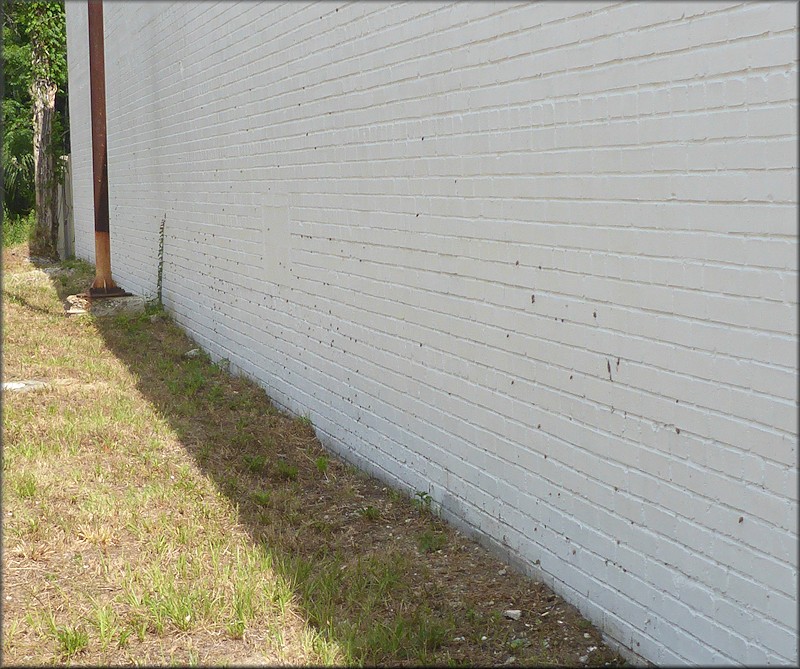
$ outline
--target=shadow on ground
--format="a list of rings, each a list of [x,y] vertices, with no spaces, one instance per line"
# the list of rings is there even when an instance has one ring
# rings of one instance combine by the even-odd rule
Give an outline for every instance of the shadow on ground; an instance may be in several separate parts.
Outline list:
[[[412,501],[336,459],[319,444],[308,421],[279,413],[261,388],[244,379],[231,376],[223,366],[213,364],[205,355],[185,356],[195,345],[157,308],[143,314],[96,318],[96,324],[110,350],[137,376],[137,388],[169,424],[185,450],[233,504],[253,541],[276,556],[275,565],[293,585],[306,620],[342,648],[349,663],[487,665],[515,663],[596,666],[622,661],[603,645],[598,632],[548,589],[515,573],[438,520],[424,494]],[[53,280],[63,302],[74,285]],[[519,621],[503,618],[503,608],[522,609]],[[551,619],[540,615],[558,605],[561,612]],[[580,657],[590,641],[598,648],[590,656]]]

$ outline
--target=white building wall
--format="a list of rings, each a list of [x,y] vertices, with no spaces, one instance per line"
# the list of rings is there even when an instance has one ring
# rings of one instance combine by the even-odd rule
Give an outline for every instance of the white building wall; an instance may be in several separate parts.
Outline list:
[[[449,518],[546,582],[622,645],[655,663],[797,663],[798,246],[797,241],[797,6],[793,3],[654,2],[650,3],[317,3],[105,2],[111,229],[114,277],[124,288],[147,296],[156,293],[158,229],[165,217],[164,300],[171,314],[212,355],[255,377],[284,408],[310,416],[325,445],[398,486],[429,492]],[[93,238],[86,4],[67,2],[76,241],[78,256],[93,259]]]

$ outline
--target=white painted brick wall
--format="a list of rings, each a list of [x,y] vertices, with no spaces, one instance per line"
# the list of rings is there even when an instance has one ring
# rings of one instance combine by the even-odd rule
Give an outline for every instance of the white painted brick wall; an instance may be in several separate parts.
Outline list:
[[[289,411],[308,413],[326,445],[396,485],[430,492],[449,518],[555,588],[615,640],[653,663],[797,663],[797,251],[797,6],[793,3],[331,3],[105,2],[111,228],[114,276],[124,288],[149,296],[156,291],[158,224],[166,217],[164,300],[176,319],[213,355],[256,379]],[[86,3],[67,3],[77,255],[93,259]]]

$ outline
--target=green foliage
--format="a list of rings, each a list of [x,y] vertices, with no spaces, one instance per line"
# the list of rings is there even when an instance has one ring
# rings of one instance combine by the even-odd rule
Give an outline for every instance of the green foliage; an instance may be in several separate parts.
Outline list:
[[[328,469],[329,463],[329,458],[326,456],[320,456],[315,460],[315,464],[317,469],[320,474],[324,475]]]
[[[53,122],[52,150],[58,155],[64,153],[67,124],[66,113],[66,85],[67,79],[65,18],[63,1],[4,0],[2,66],[4,74],[2,164],[4,187],[4,203],[12,218],[27,214],[35,205],[33,139],[33,108],[31,91],[36,81],[47,81],[57,85],[56,112]],[[56,161],[56,179],[61,180],[61,161]]]
[[[417,541],[418,546],[421,552],[434,552],[443,549],[447,542],[446,535],[440,532],[426,531],[418,536]]]
[[[412,501],[412,502],[419,512],[421,514],[432,513],[432,497],[427,493],[423,491],[417,491]]]
[[[12,7],[7,7],[3,30],[3,62],[5,90],[2,104],[3,124],[2,163],[5,194],[4,203],[12,215],[26,213],[33,207],[34,201],[33,129],[31,121],[31,103],[29,90],[31,79],[31,53],[30,44],[26,43],[10,23],[9,14]]]
[[[15,246],[28,240],[35,223],[35,213],[32,211],[24,215],[11,215],[4,203],[3,208],[2,243],[4,248]]]
[[[255,503],[261,506],[268,506],[271,504],[272,498],[270,491],[256,491],[253,495],[253,499]]]
[[[364,518],[368,520],[374,521],[380,519],[380,512],[376,507],[369,505],[364,507],[359,510],[359,514]]]
[[[59,648],[62,658],[68,659],[77,654],[88,646],[88,634],[84,628],[73,627],[65,627],[56,630],[56,636],[59,644]]]
[[[286,480],[296,480],[299,472],[298,467],[281,460],[276,463],[276,473],[279,478]]]
[[[245,465],[248,470],[253,473],[259,473],[265,471],[267,467],[267,461],[265,455],[257,455],[253,456],[249,455],[244,455],[244,461]]]
[[[6,13],[16,25],[19,32],[29,43],[31,55],[31,82],[39,79],[55,82],[61,89],[65,85],[67,76],[66,51],[65,13],[63,0],[59,2],[48,0],[6,0]]]

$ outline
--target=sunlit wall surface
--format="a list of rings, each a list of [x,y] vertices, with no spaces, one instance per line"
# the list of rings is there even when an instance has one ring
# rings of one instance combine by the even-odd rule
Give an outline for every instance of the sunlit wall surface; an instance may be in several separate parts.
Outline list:
[[[120,286],[148,297],[156,293],[160,225],[164,221],[163,295],[168,310],[211,355],[259,381],[282,407],[310,417],[325,445],[397,486],[429,493],[449,518],[555,589],[622,646],[654,663],[797,663],[797,6],[793,3],[353,3],[105,2],[105,21],[112,268]],[[86,4],[70,1],[67,5],[74,202],[78,256],[94,258]]]

